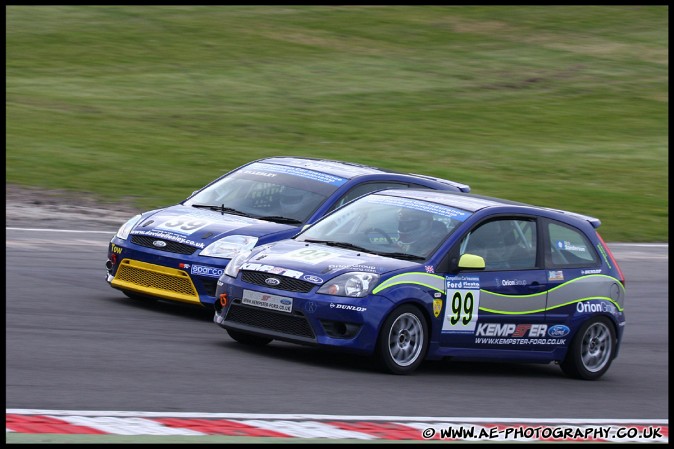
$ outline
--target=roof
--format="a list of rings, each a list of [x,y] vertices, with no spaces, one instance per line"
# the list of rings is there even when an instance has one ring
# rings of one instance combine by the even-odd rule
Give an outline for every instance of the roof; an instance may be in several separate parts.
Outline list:
[[[594,228],[598,228],[602,224],[600,220],[594,217],[564,210],[544,207],[498,198],[467,193],[459,192],[427,190],[413,189],[388,189],[377,193],[427,201],[459,208],[471,212],[475,212],[479,210],[492,207],[507,206],[514,206],[525,207],[541,211],[556,213],[582,220],[589,222]]]
[[[321,172],[349,179],[360,176],[366,175],[388,173],[396,173],[387,170],[355,163],[333,160],[329,160],[313,158],[293,157],[272,157],[256,161],[303,168]]]
[[[470,192],[469,185],[450,180],[426,175],[398,172],[386,169],[355,163],[343,161],[303,157],[282,156],[263,159],[254,162],[264,162],[307,169],[321,172],[348,179],[352,179],[359,176],[379,174],[393,174],[403,176],[410,176],[440,183],[453,186],[464,192]]]

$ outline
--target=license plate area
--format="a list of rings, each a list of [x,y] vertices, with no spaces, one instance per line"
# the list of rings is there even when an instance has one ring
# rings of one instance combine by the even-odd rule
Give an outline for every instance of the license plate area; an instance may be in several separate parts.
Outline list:
[[[291,313],[293,300],[288,297],[257,292],[244,289],[241,301],[242,304],[286,313]]]

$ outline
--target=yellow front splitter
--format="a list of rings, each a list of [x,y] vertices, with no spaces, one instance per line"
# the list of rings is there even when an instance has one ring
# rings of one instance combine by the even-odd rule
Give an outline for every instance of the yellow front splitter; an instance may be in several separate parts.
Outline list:
[[[130,259],[123,259],[120,263],[115,276],[111,283],[113,287],[138,293],[159,297],[165,299],[178,301],[201,305],[197,291],[190,277],[187,272],[180,270]]]

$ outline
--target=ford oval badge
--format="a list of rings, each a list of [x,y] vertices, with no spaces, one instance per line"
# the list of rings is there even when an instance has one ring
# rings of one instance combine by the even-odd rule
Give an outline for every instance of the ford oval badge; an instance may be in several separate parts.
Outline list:
[[[563,337],[569,334],[571,329],[567,326],[558,324],[551,326],[548,330],[548,335],[552,337]]]
[[[282,282],[277,278],[267,278],[266,280],[265,278],[265,283],[271,286],[276,286],[280,284]]]
[[[307,275],[303,276],[304,281],[305,280],[314,283],[319,284],[323,283],[323,279],[317,276],[311,275]]]
[[[156,240],[152,242],[153,245],[159,248],[162,248],[166,246],[167,244],[167,243],[161,240]]]

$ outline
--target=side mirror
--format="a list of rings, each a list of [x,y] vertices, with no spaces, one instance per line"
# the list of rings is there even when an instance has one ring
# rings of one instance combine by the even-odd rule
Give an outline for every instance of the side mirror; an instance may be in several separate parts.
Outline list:
[[[483,257],[477,255],[471,254],[466,253],[461,256],[458,263],[458,269],[485,269],[485,262]]]

